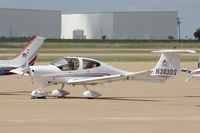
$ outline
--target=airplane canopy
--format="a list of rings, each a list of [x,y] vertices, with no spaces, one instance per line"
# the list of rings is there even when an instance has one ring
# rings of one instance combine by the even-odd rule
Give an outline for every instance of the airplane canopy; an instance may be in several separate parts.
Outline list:
[[[79,60],[78,58],[62,58],[58,59],[52,62],[51,65],[55,65],[56,66],[63,71],[77,70],[78,69],[80,65]]]

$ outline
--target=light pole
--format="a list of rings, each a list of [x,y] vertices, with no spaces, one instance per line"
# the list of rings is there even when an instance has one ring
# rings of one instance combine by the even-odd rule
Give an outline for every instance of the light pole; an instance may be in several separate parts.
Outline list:
[[[10,24],[10,38],[12,38],[12,26]]]
[[[181,23],[180,18],[176,18],[177,20],[178,27],[179,37],[179,41],[180,43],[181,33],[180,25]]]

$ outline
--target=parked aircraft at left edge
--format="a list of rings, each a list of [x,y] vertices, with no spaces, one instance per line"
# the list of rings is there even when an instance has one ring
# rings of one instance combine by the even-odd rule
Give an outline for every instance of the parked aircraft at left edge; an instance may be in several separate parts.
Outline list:
[[[4,75],[13,74],[15,73],[9,72],[13,69],[15,69],[21,67],[29,66],[34,65],[35,61],[36,60],[40,49],[45,39],[44,37],[34,35],[28,42],[25,46],[13,59],[9,60],[0,60],[0,75]]]

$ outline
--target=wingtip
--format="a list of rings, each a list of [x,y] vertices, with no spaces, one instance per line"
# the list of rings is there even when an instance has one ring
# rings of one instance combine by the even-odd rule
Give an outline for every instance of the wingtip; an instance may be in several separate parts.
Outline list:
[[[166,49],[168,50],[163,50],[151,51],[154,53],[182,53],[186,52],[191,53],[196,53],[196,51],[192,50],[183,50],[179,49],[181,50],[173,49]]]

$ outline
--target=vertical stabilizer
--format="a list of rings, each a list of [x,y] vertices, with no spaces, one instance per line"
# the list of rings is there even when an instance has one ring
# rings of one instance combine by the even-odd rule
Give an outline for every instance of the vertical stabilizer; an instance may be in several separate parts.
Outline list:
[[[160,58],[156,66],[153,70],[152,74],[154,77],[154,75],[168,78],[172,78],[176,77],[179,73],[180,69],[180,63],[181,55],[180,57],[179,53],[186,52],[195,53],[195,51],[187,50],[163,50],[159,51],[152,51],[155,52],[160,52],[162,53]]]
[[[200,68],[200,55],[198,58],[198,68]]]
[[[11,60],[11,63],[17,67],[20,67],[24,65],[29,65],[27,66],[33,65],[38,55],[40,49],[45,39],[45,38],[38,36],[33,36],[28,42],[22,50],[15,56],[13,60]]]

